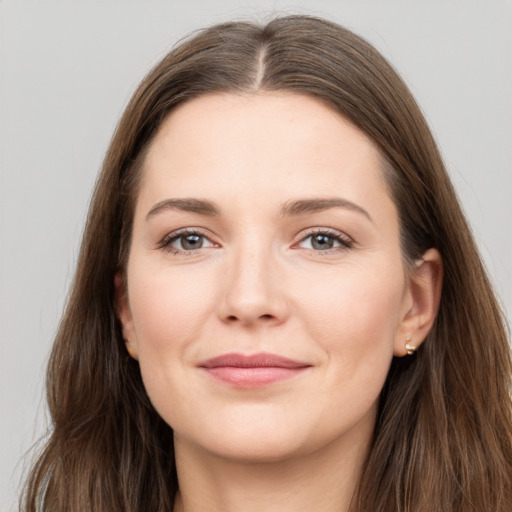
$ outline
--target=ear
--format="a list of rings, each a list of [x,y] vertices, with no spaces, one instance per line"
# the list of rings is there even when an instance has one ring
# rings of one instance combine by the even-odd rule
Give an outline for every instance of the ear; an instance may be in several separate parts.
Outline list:
[[[402,313],[401,322],[397,331],[394,348],[394,356],[400,356],[410,354],[419,347],[426,337],[433,325],[439,308],[443,278],[443,267],[441,255],[436,249],[429,249],[414,265],[408,272],[408,279],[406,295],[404,302],[404,309]]]
[[[137,360],[138,358],[138,353],[134,326],[131,312],[128,300],[127,293],[126,284],[121,273],[117,272],[114,279],[115,293],[115,307],[117,316],[121,324],[123,337],[127,351],[131,357]]]

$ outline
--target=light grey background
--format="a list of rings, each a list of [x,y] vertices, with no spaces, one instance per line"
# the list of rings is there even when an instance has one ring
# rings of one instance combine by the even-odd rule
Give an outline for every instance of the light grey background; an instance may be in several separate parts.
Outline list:
[[[497,289],[510,318],[512,309],[512,2],[488,0],[359,1],[309,0],[291,2],[227,0],[205,1],[192,0],[156,1],[4,0],[0,2],[0,512],[13,511],[24,463],[21,456],[44,431],[43,370],[73,271],[82,225],[95,176],[119,115],[140,79],[174,42],[192,30],[231,18],[264,18],[270,14],[303,12],[327,17],[345,25],[371,40],[395,65],[411,87],[433,128]]]

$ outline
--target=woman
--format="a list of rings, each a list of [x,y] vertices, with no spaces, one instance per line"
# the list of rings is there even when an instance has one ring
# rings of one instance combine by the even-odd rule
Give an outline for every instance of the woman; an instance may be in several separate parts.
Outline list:
[[[114,136],[91,205],[74,283],[48,368],[48,397],[54,428],[27,486],[25,510],[121,511],[274,510],[370,511],[511,511],[512,503],[511,361],[504,322],[429,129],[406,86],[373,47],[350,32],[325,20],[293,15],[275,20],[263,27],[247,23],[224,24],[205,30],[174,49],[144,80],[125,111]]]

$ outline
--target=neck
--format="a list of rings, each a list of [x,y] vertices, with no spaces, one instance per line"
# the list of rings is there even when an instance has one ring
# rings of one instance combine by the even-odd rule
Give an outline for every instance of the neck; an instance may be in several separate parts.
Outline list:
[[[261,512],[307,512],[321,510],[325,512],[348,512],[371,438],[371,429],[367,429],[363,437],[359,429],[357,438],[346,436],[331,443],[312,453],[304,454],[277,461],[244,461],[228,459],[209,453],[175,435],[175,448],[179,485],[180,489],[176,498],[174,512]]]

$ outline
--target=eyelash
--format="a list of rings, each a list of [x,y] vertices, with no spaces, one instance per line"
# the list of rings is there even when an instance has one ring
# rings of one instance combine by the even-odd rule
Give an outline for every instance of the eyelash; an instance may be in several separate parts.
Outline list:
[[[197,236],[209,241],[212,245],[216,245],[203,233],[196,229],[185,228],[181,230],[173,232],[164,237],[160,243],[159,242],[158,248],[175,255],[179,255],[190,256],[199,249],[193,250],[184,250],[175,248],[171,244],[181,238],[188,236]]]
[[[302,235],[300,241],[294,244],[294,248],[309,239],[321,235],[328,237],[339,243],[339,246],[323,250],[307,249],[317,254],[330,255],[353,248],[354,242],[350,237],[338,231],[327,228],[314,228]]]
[[[299,245],[312,237],[322,235],[332,239],[339,244],[339,246],[323,250],[307,249],[317,254],[323,254],[327,255],[350,249],[354,246],[353,240],[343,233],[327,228],[316,228],[305,233],[298,242],[294,244],[292,248],[300,248]],[[187,228],[168,234],[158,245],[158,249],[162,249],[171,254],[188,256],[192,255],[198,250],[203,248],[187,250],[174,248],[171,244],[183,237],[190,236],[198,236],[209,242],[213,246],[217,246],[204,233],[196,229]]]

